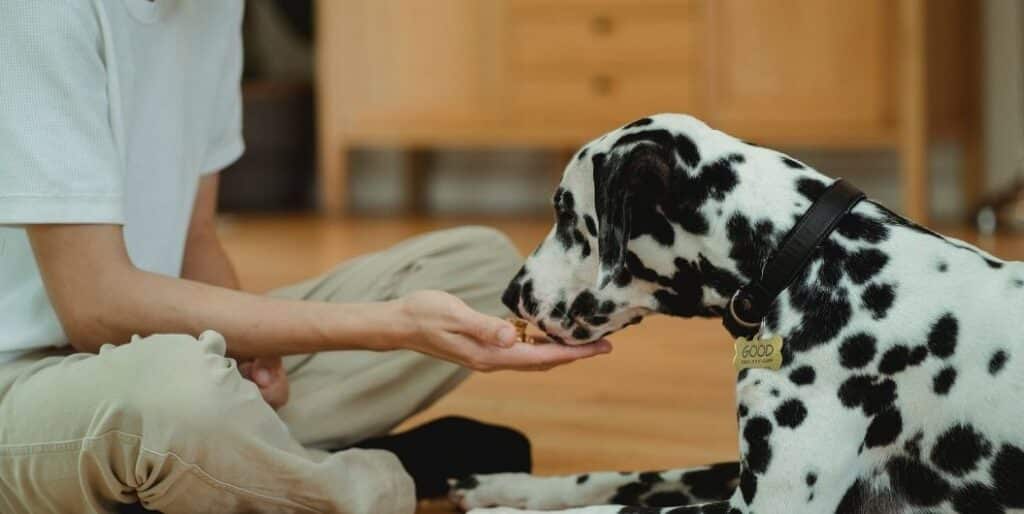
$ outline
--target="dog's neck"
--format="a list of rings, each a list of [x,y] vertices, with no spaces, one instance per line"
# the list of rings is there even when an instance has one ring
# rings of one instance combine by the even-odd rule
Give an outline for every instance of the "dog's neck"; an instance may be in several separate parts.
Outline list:
[[[676,248],[681,250],[675,256],[676,275],[671,280],[673,294],[663,291],[657,293],[660,312],[684,317],[695,316],[722,317],[733,294],[743,285],[762,278],[766,264],[789,232],[828,186],[827,178],[815,174],[801,178],[791,184],[752,179],[761,196],[749,195],[750,201],[760,201],[754,206],[738,204],[714,206],[703,212],[709,227],[705,235],[688,237]],[[816,316],[823,320],[854,316],[878,307],[864,302],[838,302],[836,290],[849,273],[877,265],[875,261],[882,252],[874,247],[883,242],[891,230],[910,230],[911,223],[871,202],[864,202],[841,219],[834,233],[813,250],[812,258],[789,287],[779,295],[765,319],[766,330],[781,330],[780,315],[783,306]],[[761,198],[771,198],[770,209],[765,209]],[[883,304],[886,290],[878,292]],[[806,328],[817,326],[819,322],[808,322]],[[828,312],[830,307],[838,309],[839,313]]]

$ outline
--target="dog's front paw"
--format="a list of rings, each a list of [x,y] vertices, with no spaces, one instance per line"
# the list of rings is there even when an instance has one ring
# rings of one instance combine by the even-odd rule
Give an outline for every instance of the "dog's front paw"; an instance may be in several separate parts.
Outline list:
[[[551,503],[545,487],[545,478],[535,477],[525,473],[501,473],[486,475],[472,475],[462,479],[449,481],[450,487],[449,497],[460,508],[466,511],[477,509],[500,507],[507,508],[519,508],[548,509],[556,506]],[[475,514],[482,512],[493,514],[519,511],[497,509],[499,510],[473,511]]]

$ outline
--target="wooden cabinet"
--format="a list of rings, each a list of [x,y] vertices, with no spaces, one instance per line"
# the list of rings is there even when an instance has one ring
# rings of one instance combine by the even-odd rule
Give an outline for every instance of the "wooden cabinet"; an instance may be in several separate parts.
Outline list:
[[[843,148],[871,147],[894,148],[901,154],[907,213],[922,221],[928,217],[926,147],[935,134],[961,141],[965,150],[966,195],[974,195],[980,169],[977,154],[978,123],[977,74],[966,73],[977,58],[977,4],[969,0],[547,0],[322,0],[317,3],[321,204],[332,213],[345,208],[346,152],[357,146],[388,146],[412,149],[493,146],[526,146],[569,149],[623,123],[654,112],[689,112],[730,133],[768,145]]]

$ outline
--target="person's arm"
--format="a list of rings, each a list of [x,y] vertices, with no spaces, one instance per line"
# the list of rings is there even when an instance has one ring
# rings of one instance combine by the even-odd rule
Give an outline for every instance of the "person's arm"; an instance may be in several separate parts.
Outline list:
[[[225,334],[230,355],[240,358],[287,355],[342,349],[367,349],[372,350],[411,349],[483,371],[502,369],[543,369],[611,350],[607,342],[578,347],[514,344],[514,330],[508,322],[476,312],[455,297],[439,291],[418,292],[391,302],[338,304],[279,299],[249,294],[185,279],[172,278],[139,270],[130,262],[119,225],[73,225],[45,224],[27,226],[29,237],[49,295],[70,342],[79,351],[96,352],[102,343],[125,343],[134,334],[170,333],[197,333],[210,328]]]
[[[181,274],[183,278],[231,289],[241,289],[239,280],[234,268],[217,235],[216,224],[217,197],[219,182],[219,172],[202,175],[196,195],[188,230]]]

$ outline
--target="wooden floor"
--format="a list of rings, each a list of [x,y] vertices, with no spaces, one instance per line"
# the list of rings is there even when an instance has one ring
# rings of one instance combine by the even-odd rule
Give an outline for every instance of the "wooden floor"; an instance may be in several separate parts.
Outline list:
[[[734,373],[731,366],[731,340],[717,321],[653,317],[612,337],[616,349],[612,354],[543,373],[504,372],[475,375],[452,394],[408,422],[407,426],[452,413],[517,427],[532,439],[536,471],[542,475],[590,470],[660,469],[736,459],[737,443],[733,397]],[[314,275],[347,258],[378,249],[423,232],[469,223],[495,226],[509,234],[526,255],[550,229],[549,219],[398,220],[394,219],[325,220],[313,217],[225,217],[221,233],[247,290],[262,291]],[[982,242],[960,230],[951,232],[1004,258],[1024,258],[1024,237],[1006,237]],[[425,506],[420,512],[448,512],[446,505]]]

